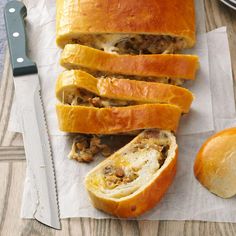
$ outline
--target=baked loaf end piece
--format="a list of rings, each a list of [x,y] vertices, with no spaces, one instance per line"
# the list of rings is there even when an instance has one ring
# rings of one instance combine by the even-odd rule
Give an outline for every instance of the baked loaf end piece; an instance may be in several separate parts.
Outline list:
[[[143,131],[128,144],[95,167],[95,168],[88,173],[85,180],[85,185],[93,205],[97,208],[103,211],[118,217],[135,217],[140,215],[154,207],[161,199],[168,189],[172,182],[176,173],[177,149],[176,139],[172,133],[168,131],[161,131],[155,129]]]
[[[165,39],[172,42],[173,38],[182,48],[191,47],[195,44],[195,24],[194,1],[190,0],[183,1],[179,0],[165,1],[167,0],[153,0],[143,1],[129,0],[89,0],[85,1],[73,0],[57,0],[57,17],[56,21],[57,35],[57,44],[62,47],[71,42],[83,43],[90,40],[90,46],[96,46],[97,34],[100,38],[99,41],[100,43],[115,41],[113,45],[120,42],[123,39],[122,34],[130,34],[124,36],[130,38],[135,37],[136,34],[142,36],[134,39],[140,43],[140,39],[147,42],[145,37],[148,35],[155,36],[151,39],[147,39],[150,46],[155,41],[167,43]],[[111,38],[107,39],[108,34],[116,34],[117,39]],[[153,52],[152,45],[149,51]],[[160,38],[154,38],[156,36],[163,36]],[[96,36],[91,38],[92,34]]]
[[[210,191],[215,194],[223,198],[229,198],[236,195],[236,167],[236,128],[231,128],[222,131],[214,135],[207,140],[203,145],[197,155],[194,166],[194,173],[199,182]]]
[[[85,180],[85,185],[91,199],[92,203],[96,208],[118,217],[135,217],[140,215],[154,207],[161,199],[167,191],[173,180],[176,172],[177,152],[177,144],[174,136],[170,131],[146,130],[141,133],[128,144],[101,163],[88,173]]]

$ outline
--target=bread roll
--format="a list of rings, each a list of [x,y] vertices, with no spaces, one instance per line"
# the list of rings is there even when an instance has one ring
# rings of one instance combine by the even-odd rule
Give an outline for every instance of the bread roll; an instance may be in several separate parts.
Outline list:
[[[194,173],[199,182],[210,191],[220,197],[225,198],[230,198],[236,194],[236,128],[230,128],[222,131],[214,135],[207,140],[203,145],[197,155],[194,166]]]

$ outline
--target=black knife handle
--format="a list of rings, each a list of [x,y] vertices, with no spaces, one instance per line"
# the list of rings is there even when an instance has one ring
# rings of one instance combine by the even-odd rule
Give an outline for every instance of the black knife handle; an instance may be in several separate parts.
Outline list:
[[[37,68],[36,64],[32,60],[27,57],[26,50],[27,50],[26,41],[25,24],[24,19],[27,14],[27,10],[25,6],[22,2],[16,1],[11,1],[6,4],[4,11],[4,16],[7,35],[9,48],[10,52],[13,75],[16,76],[37,73]]]

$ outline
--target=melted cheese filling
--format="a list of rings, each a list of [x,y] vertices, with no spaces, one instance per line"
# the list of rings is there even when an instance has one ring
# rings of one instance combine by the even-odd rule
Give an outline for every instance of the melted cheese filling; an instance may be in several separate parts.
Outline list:
[[[178,86],[182,86],[185,80],[177,78],[163,77],[155,77],[147,76],[149,77],[138,76],[132,75],[134,76],[120,75],[115,75],[116,78],[127,79],[142,81],[151,82],[156,82],[161,83],[174,85]],[[101,77],[105,77],[105,78],[110,76],[111,75],[104,76],[104,73],[103,76],[99,75]]]
[[[168,156],[171,144],[170,145],[170,140],[164,132],[160,132],[160,136],[158,138],[154,137],[143,137],[136,142],[131,145],[131,147],[120,153],[116,153],[116,156],[107,162],[105,166],[97,172],[92,175],[90,182],[91,185],[97,192],[110,198],[120,198],[125,197],[137,191],[151,181],[162,166]]]
[[[62,103],[71,105],[75,106],[77,105],[81,105],[91,107],[103,108],[108,107],[120,107],[134,105],[138,104],[138,102],[132,101],[123,100],[115,99],[104,98],[83,89],[78,89],[76,90],[66,91],[64,90],[62,94]]]
[[[131,194],[147,183],[153,176],[160,167],[158,160],[160,157],[160,153],[155,150],[148,151],[146,150],[141,150],[138,155],[135,153],[124,155],[124,158],[126,158],[126,165],[124,168],[124,175],[131,181],[125,182],[120,182],[114,184],[115,187],[109,189],[109,182],[105,177],[104,185],[100,191],[108,197],[119,198],[126,196]]]
[[[76,43],[81,44],[102,50],[109,53],[128,54],[162,54],[173,53],[187,47],[184,38],[162,35],[128,34],[83,34],[78,38],[72,39],[72,43]]]
[[[82,70],[90,74],[99,79],[100,78],[114,78],[136,80],[141,81],[152,82],[156,82],[174,85],[178,86],[182,86],[184,83],[184,79],[179,78],[163,77],[145,76],[129,75],[115,74],[107,72],[98,71],[89,69],[88,68],[76,65],[77,66],[73,67],[68,66],[68,68],[75,69],[75,68],[78,69]]]

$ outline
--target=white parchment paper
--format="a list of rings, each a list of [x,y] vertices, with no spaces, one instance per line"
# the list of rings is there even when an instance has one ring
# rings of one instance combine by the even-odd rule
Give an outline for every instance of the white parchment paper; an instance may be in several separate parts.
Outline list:
[[[195,155],[201,145],[206,138],[213,133],[213,129],[217,130],[236,125],[233,87],[231,66],[226,29],[221,28],[210,33],[204,35],[204,16],[203,12],[202,1],[196,1],[197,16],[198,22],[198,42],[196,50],[201,59],[201,68],[197,80],[193,83],[188,85],[190,89],[194,91],[197,98],[189,115],[185,117],[180,131],[188,130],[187,134],[192,135],[178,135],[179,153],[178,169],[177,175],[173,184],[164,198],[156,208],[138,219],[160,220],[201,220],[231,222],[236,222],[236,199],[234,198],[227,200],[221,199],[210,193],[199,184],[194,178],[192,168]],[[54,1],[37,1],[29,0],[26,4],[28,7],[28,26],[31,57],[35,58],[39,67],[39,72],[42,83],[43,98],[46,105],[46,109],[55,160],[61,218],[76,217],[110,218],[110,216],[94,209],[90,203],[83,184],[84,177],[89,170],[103,159],[99,158],[91,164],[85,165],[76,163],[67,159],[67,155],[69,151],[71,143],[71,138],[60,133],[57,129],[57,123],[54,106],[56,102],[54,95],[54,86],[57,75],[62,70],[57,62],[59,58],[60,52],[57,48],[54,42],[55,38],[55,5]],[[28,168],[26,176],[21,216],[25,218],[31,218],[34,211],[35,203],[35,198],[32,189],[31,174]],[[16,107],[13,107],[9,130],[21,130],[18,126],[16,117],[17,111]],[[209,67],[208,64],[208,48],[209,50]],[[210,78],[208,74],[210,68]],[[212,115],[213,109],[214,119]]]

